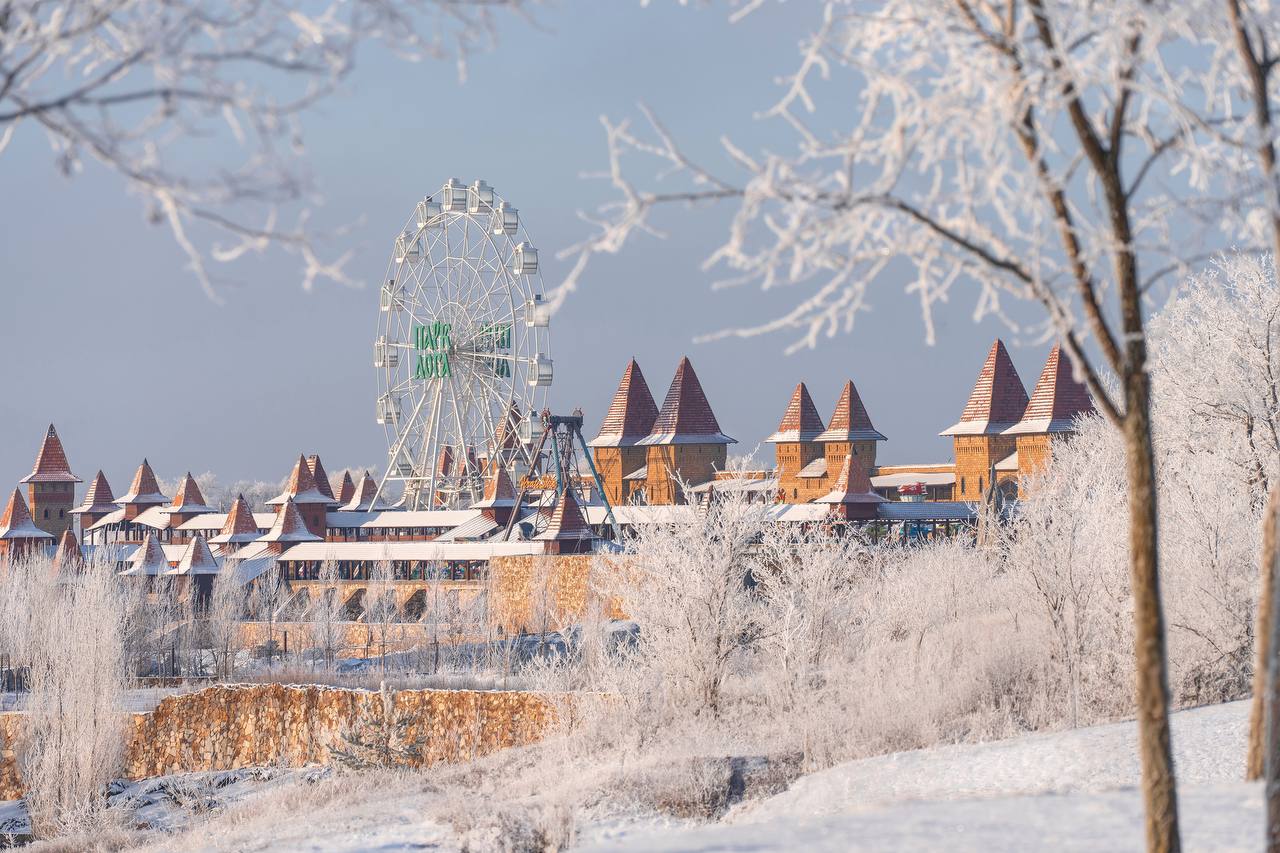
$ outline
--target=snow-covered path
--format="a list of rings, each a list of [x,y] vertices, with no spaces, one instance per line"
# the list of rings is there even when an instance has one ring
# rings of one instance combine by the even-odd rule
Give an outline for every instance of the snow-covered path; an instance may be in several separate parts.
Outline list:
[[[769,799],[743,804],[718,825],[672,830],[600,828],[583,838],[583,850],[725,851],[822,850],[836,851],[941,849],[982,851],[1067,850],[1141,850],[1144,842],[1135,723],[1123,723],[976,745],[950,746],[854,761],[798,780],[789,790]],[[1175,762],[1179,776],[1184,845],[1188,850],[1255,850],[1261,848],[1261,786],[1241,783],[1248,709],[1245,701],[1181,712],[1173,716]]]

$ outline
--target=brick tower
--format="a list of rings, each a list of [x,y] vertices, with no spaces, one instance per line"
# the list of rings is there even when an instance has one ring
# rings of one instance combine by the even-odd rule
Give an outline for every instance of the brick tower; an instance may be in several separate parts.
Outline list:
[[[192,539],[189,531],[180,530],[182,525],[200,515],[215,512],[215,509],[207,504],[192,474],[188,471],[180,484],[170,506],[165,509],[168,514],[173,544],[185,544]]]
[[[1095,411],[1092,399],[1086,387],[1074,378],[1072,364],[1068,355],[1061,352],[1060,345],[1055,345],[1050,353],[1021,420],[1005,433],[1015,438],[1018,480],[1036,473],[1046,466],[1051,456],[1051,444],[1054,436],[1070,433],[1074,430],[1074,420],[1077,416]]]
[[[169,498],[160,492],[160,486],[148,461],[145,457],[135,474],[128,492],[114,502],[124,509],[124,521],[131,521],[148,508],[154,506],[165,506],[170,504]]]
[[[806,503],[826,493],[827,489],[816,484],[826,471],[815,471],[813,463],[824,458],[823,445],[817,440],[825,428],[805,384],[801,382],[796,387],[777,430],[765,440],[775,444],[776,463],[779,490],[783,503]]]
[[[875,428],[852,380],[847,380],[839,397],[827,428],[815,440],[821,444],[825,461],[825,467],[821,476],[814,479],[811,488],[823,493],[838,476],[850,454],[868,480],[876,465],[877,443],[888,439]]]
[[[638,364],[633,357],[629,362],[597,436],[588,443],[608,501],[615,506],[632,503],[635,496],[643,490],[648,451],[640,442],[648,436],[658,415],[657,406]]]
[[[992,346],[959,421],[939,434],[953,437],[956,477],[953,500],[978,501],[983,499],[996,465],[1014,453],[1016,446],[1014,436],[1002,434],[1022,419],[1028,400],[1025,388],[1001,340],[997,339]]]
[[[28,499],[32,519],[35,525],[50,534],[56,539],[71,527],[73,519],[71,511],[75,504],[75,485],[82,481],[71,472],[63,447],[52,423],[41,444],[31,474],[19,481],[27,485]]]
[[[816,500],[820,503],[828,504],[832,516],[841,520],[870,520],[876,518],[878,505],[887,501],[874,492],[867,471],[855,453],[847,453],[842,463],[833,490]]]
[[[714,479],[717,471],[724,469],[727,458],[727,445],[737,441],[722,433],[689,359],[684,356],[679,364],[661,409],[648,436],[638,443],[647,448],[645,489],[648,503],[653,505],[684,503],[677,480],[681,478],[688,487],[696,486]]]

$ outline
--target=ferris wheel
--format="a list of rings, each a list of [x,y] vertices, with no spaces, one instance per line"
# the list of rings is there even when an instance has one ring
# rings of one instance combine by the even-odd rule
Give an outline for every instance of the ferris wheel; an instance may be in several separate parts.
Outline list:
[[[452,177],[436,192],[420,201],[398,236],[381,291],[374,361],[378,375],[377,422],[384,426],[388,443],[388,464],[377,493],[383,503],[393,502],[397,485],[405,509],[463,508],[482,498],[485,473],[500,464],[516,482],[537,466],[532,456],[553,375],[548,310],[544,301],[537,252],[524,230],[517,210],[480,179],[467,186]]]

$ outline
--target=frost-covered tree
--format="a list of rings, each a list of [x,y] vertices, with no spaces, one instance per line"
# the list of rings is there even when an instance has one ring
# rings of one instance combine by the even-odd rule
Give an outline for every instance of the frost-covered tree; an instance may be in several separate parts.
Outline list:
[[[268,668],[272,666],[279,649],[276,638],[276,631],[279,612],[286,602],[286,592],[278,571],[272,570],[262,575],[255,580],[249,596],[250,609],[254,620],[266,628],[266,639],[264,645],[268,660]]]
[[[372,568],[365,596],[365,622],[370,625],[375,634],[378,643],[380,656],[380,667],[384,675],[386,671],[386,658],[389,638],[393,628],[400,618],[400,612],[397,602],[393,568],[390,560],[384,559],[375,562]]]
[[[0,625],[7,645],[20,644],[29,669],[29,689],[17,755],[26,792],[25,799],[34,833],[39,837],[91,830],[107,806],[106,787],[118,774],[122,764],[127,720],[123,707],[126,672],[125,638],[132,609],[127,589],[118,583],[111,562],[90,559],[80,571],[59,579],[44,556],[9,565],[3,592],[6,619]]]
[[[907,291],[920,300],[928,340],[933,338],[933,310],[967,287],[976,294],[975,316],[1003,315],[1010,297],[1034,301],[1045,311],[1041,332],[1059,337],[1101,412],[1126,436],[1138,707],[1149,843],[1162,851],[1179,847],[1168,719],[1169,694],[1159,582],[1156,492],[1144,298],[1227,244],[1255,248],[1280,245],[1280,203],[1270,111],[1278,96],[1272,69],[1280,24],[1269,0],[1092,3],[1085,0],[889,0],[824,2],[813,32],[802,44],[799,65],[766,115],[794,132],[795,146],[752,152],[725,139],[725,148],[741,172],[730,176],[695,162],[649,110],[647,132],[604,118],[611,180],[618,197],[596,216],[599,232],[566,252],[577,261],[553,302],[573,291],[592,253],[619,251],[636,232],[656,233],[652,212],[665,203],[731,203],[736,207],[728,238],[708,256],[708,266],[728,270],[726,284],[795,289],[793,308],[774,318],[718,335],[793,332],[799,347],[850,328],[876,283],[909,269]],[[664,183],[637,180],[623,162],[634,155],[655,160]],[[1120,378],[1114,394],[1101,381],[1106,370]],[[764,2],[739,3],[734,14],[749,14]]]
[[[749,590],[754,559],[752,550],[771,523],[766,504],[750,502],[745,492],[720,492],[690,519],[642,526],[626,544],[626,554],[601,566],[602,570],[613,570],[612,593],[619,594],[629,615],[640,627],[635,659],[642,670],[652,674],[653,699],[674,711],[718,713],[726,680],[741,654],[755,642],[762,631],[760,607]]]
[[[311,632],[317,646],[323,654],[326,670],[332,669],[336,658],[344,644],[346,633],[346,621],[345,607],[340,595],[339,573],[337,561],[327,560],[320,565],[319,579],[323,585],[319,590],[309,610]]]
[[[205,629],[217,677],[224,680],[233,679],[235,674],[235,662],[240,646],[243,621],[246,615],[246,591],[237,577],[235,569],[225,568],[215,576],[208,604],[204,616]]]
[[[165,226],[187,257],[196,277],[211,296],[217,296],[209,261],[227,262],[275,245],[297,255],[303,262],[303,283],[309,288],[317,279],[348,280],[344,268],[350,252],[323,258],[308,222],[314,187],[303,165],[302,117],[350,74],[360,46],[375,46],[409,60],[448,57],[464,69],[467,56],[492,45],[500,13],[524,14],[528,0],[324,0],[317,2],[230,0],[214,7],[190,0],[96,0],[80,3],[10,0],[0,5],[0,155],[18,132],[40,133],[47,139],[61,172],[73,176],[86,158],[98,163],[144,201],[148,221]]]
[[[1177,409],[1191,420],[1181,433],[1188,445],[1214,441],[1216,458],[1225,468],[1217,476],[1256,484],[1255,495],[1260,499],[1280,472],[1280,293],[1272,258],[1236,254],[1219,259],[1209,270],[1192,277],[1152,321],[1153,348],[1152,359],[1159,405]]]

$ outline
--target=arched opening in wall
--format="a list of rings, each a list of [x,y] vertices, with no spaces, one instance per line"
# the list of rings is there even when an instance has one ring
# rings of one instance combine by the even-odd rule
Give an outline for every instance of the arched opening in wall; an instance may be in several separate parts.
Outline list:
[[[1003,501],[1015,500],[1018,496],[1018,486],[1016,478],[1012,477],[1008,477],[1000,481],[997,486],[998,497]]]

